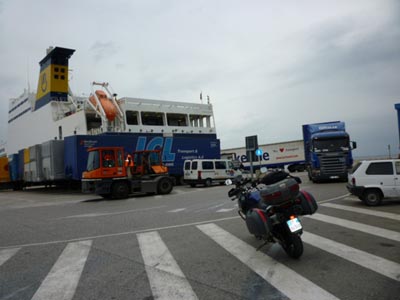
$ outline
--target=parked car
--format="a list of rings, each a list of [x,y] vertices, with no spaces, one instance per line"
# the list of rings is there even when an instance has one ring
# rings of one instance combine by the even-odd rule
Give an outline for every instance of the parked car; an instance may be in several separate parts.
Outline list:
[[[353,168],[349,173],[347,187],[348,191],[352,194],[358,197],[368,206],[379,206],[384,198],[393,198],[400,197],[400,160],[396,159],[387,159],[385,160],[381,160],[361,161],[355,164]]]

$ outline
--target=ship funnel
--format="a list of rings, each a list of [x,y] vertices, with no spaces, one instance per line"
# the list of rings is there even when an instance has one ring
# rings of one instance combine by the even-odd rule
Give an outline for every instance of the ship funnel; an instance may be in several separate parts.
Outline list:
[[[40,72],[36,97],[35,110],[36,110],[52,101],[68,102],[68,63],[69,59],[76,50],[58,47],[49,47],[47,50],[47,55],[39,62],[40,66]]]

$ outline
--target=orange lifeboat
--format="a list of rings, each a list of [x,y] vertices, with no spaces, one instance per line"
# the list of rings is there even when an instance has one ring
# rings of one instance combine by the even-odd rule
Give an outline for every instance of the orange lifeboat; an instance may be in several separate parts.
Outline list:
[[[108,120],[112,122],[115,118],[118,112],[117,109],[111,99],[108,98],[106,93],[104,91],[100,90],[96,90],[95,93],[100,102],[101,105],[105,113]],[[97,105],[95,97],[93,95],[89,97],[90,102],[95,106]]]

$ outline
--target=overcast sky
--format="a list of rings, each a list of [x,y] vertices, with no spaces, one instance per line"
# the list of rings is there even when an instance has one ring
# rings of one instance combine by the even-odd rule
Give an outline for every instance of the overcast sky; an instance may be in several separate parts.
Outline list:
[[[344,121],[351,136],[359,144],[354,156],[387,154],[389,144],[394,155],[399,153],[399,136],[394,103],[400,103],[400,0],[287,1],[244,1],[144,0],[108,1],[0,0],[0,141],[7,137],[8,99],[20,95],[29,84],[36,91],[40,60],[45,56],[46,47],[55,46],[77,49],[70,61],[70,87],[76,95],[89,94],[91,81],[107,81],[118,95],[154,99],[199,102],[200,91],[210,96],[214,109],[217,132],[223,149],[244,146],[246,135],[258,135],[259,144],[302,139],[301,124],[339,120]]]

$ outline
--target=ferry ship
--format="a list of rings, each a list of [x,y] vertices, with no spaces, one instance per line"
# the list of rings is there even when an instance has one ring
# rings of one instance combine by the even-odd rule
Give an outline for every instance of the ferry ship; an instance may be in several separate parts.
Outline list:
[[[40,72],[36,94],[26,90],[23,94],[9,101],[8,134],[6,148],[7,154],[15,153],[25,148],[51,140],[63,140],[66,136],[77,135],[96,135],[108,133],[157,133],[166,136],[173,136],[177,134],[198,135],[213,135],[216,139],[216,132],[212,104],[207,100],[207,104],[134,98],[130,97],[117,98],[116,94],[111,93],[109,84],[93,82],[91,88],[91,93],[89,97],[78,97],[72,94],[68,84],[68,73],[69,59],[76,50],[58,47],[47,49],[47,54],[40,62]]]
[[[195,103],[145,99],[129,97],[118,98],[112,91],[108,83],[91,82],[91,94],[87,97],[76,97],[69,88],[68,79],[69,60],[76,50],[58,47],[48,49],[46,55],[40,62],[40,72],[36,94],[26,90],[18,98],[10,99],[6,151],[9,164],[11,182],[16,190],[24,186],[64,180],[80,181],[82,172],[86,170],[87,149],[96,146],[117,146],[124,147],[125,151],[162,149],[163,161],[169,169],[169,174],[180,184],[183,179],[183,165],[186,159],[209,158],[220,158],[220,142],[217,138],[212,104],[208,101],[204,103]]]

